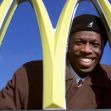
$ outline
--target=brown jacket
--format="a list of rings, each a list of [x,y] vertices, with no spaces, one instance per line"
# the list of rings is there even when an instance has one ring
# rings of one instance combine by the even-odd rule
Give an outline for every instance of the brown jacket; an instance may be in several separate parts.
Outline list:
[[[17,70],[15,74],[14,75],[12,80],[8,82],[7,86],[1,91],[0,96],[0,109],[42,109],[42,97],[43,91],[42,87],[43,83],[42,76],[43,78],[43,73],[42,68],[43,70],[42,61],[34,61],[32,62],[26,63],[24,66]],[[78,88],[75,81],[74,77],[72,77],[72,75],[68,67],[66,67],[66,105],[67,109],[87,109],[106,108],[111,108],[111,66],[102,65],[104,66],[100,67],[102,66],[98,66],[92,75],[85,80],[82,86]]]

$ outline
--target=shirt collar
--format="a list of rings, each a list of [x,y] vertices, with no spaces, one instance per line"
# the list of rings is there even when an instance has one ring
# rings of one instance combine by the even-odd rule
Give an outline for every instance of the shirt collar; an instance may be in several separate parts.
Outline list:
[[[77,84],[80,80],[84,81],[86,78],[87,77],[83,78],[82,78],[79,76],[78,75],[74,70],[70,64],[69,62],[68,66],[71,72],[71,74],[72,74],[76,81]]]

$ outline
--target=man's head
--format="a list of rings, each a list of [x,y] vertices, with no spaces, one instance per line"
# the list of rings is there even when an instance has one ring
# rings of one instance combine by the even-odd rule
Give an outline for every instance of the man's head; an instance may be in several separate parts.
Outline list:
[[[82,15],[75,18],[73,22],[71,30],[69,39],[68,52],[68,57],[71,64],[75,71],[82,77],[86,76],[88,74],[94,70],[94,69],[100,61],[103,51],[104,45],[106,44],[106,40],[107,41],[104,27],[100,19],[100,18],[97,17],[93,15],[85,14],[86,15]]]

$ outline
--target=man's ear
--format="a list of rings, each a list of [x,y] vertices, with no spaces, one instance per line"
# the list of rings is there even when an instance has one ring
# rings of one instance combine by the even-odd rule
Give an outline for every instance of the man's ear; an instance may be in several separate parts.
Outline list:
[[[66,54],[68,51],[68,43],[66,46]]]
[[[104,51],[105,45],[106,47],[107,42],[104,44],[102,40],[102,43],[101,52],[102,50],[101,54],[101,58],[102,58]]]

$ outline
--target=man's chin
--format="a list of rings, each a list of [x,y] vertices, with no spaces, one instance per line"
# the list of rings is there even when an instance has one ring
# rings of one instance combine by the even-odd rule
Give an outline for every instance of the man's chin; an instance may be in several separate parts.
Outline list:
[[[93,68],[88,68],[86,69],[80,69],[81,78],[82,77],[84,77],[90,75],[88,74],[92,74],[90,73],[95,69]]]

